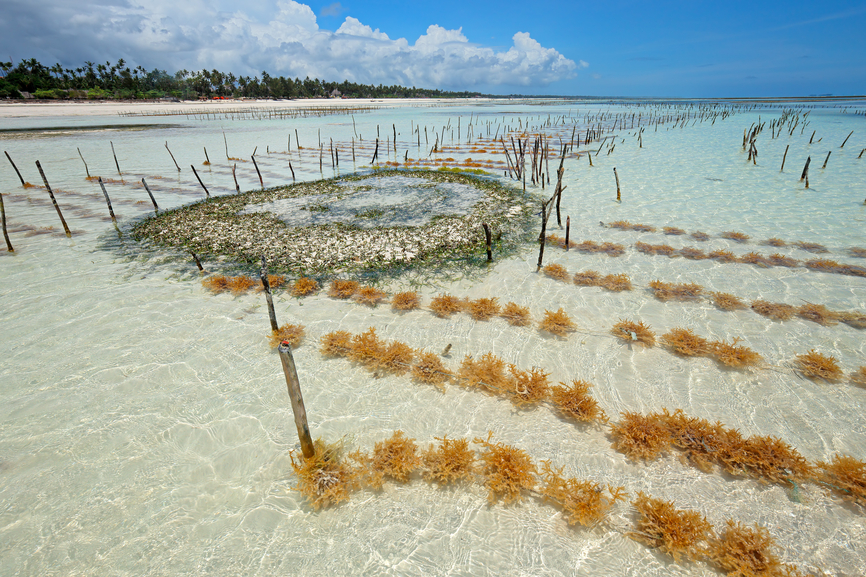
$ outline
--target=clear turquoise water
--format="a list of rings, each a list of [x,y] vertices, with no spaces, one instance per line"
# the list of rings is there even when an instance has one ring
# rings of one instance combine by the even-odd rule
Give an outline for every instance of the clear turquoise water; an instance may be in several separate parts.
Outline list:
[[[235,190],[222,136],[237,161],[241,189],[259,186],[250,157],[254,149],[266,186],[291,181],[290,158],[298,180],[333,176],[327,145],[338,142],[343,174],[368,166],[378,125],[382,140],[398,131],[397,156],[424,157],[438,134],[472,121],[477,135],[504,123],[541,127],[549,117],[621,110],[617,105],[576,103],[542,107],[504,102],[443,107],[388,106],[352,117],[244,121],[105,117],[4,118],[2,128],[99,127],[94,130],[1,132],[0,141],[32,184],[41,182],[33,161],[40,160],[74,234],[66,239],[44,189],[22,189],[6,160],[0,178],[15,255],[0,251],[0,575],[153,574],[624,575],[717,574],[703,564],[682,565],[626,537],[635,514],[627,504],[614,509],[608,524],[589,529],[569,528],[556,510],[532,498],[514,506],[487,506],[486,491],[478,485],[441,490],[419,481],[354,495],[350,503],[315,513],[291,487],[295,481],[287,455],[297,444],[279,360],[267,345],[267,314],[261,294],[211,296],[188,258],[168,251],[145,251],[111,225],[98,184],[86,181],[78,147],[93,174],[118,180],[109,142],[113,142],[125,183],[107,184],[122,229],[152,210],[145,192],[133,184],[145,176],[161,207],[179,206],[204,195],[188,166],[193,163],[213,195]],[[769,527],[786,562],[841,575],[866,567],[866,515],[809,484],[798,494],[748,479],[704,474],[672,457],[635,465],[611,448],[606,429],[578,428],[544,408],[517,412],[509,402],[452,386],[443,394],[398,376],[377,378],[345,361],[324,359],[315,339],[336,329],[360,332],[373,325],[381,336],[438,352],[451,343],[451,362],[489,351],[523,368],[542,366],[555,382],[584,378],[608,415],[678,408],[751,434],[779,436],[811,460],[827,460],[839,452],[866,460],[865,388],[804,380],[789,369],[792,358],[813,348],[836,357],[847,373],[866,363],[863,332],[842,324],[828,328],[802,320],[774,322],[748,311],[725,314],[708,303],[660,303],[642,289],[618,294],[556,282],[535,274],[536,249],[497,263],[488,274],[422,289],[425,302],[440,292],[526,304],[535,318],[562,306],[578,324],[579,330],[564,341],[498,321],[474,322],[465,314],[442,320],[422,310],[400,315],[319,296],[300,300],[277,296],[279,321],[305,324],[308,340],[295,353],[313,434],[331,440],[344,437],[364,451],[399,428],[423,445],[440,436],[495,436],[565,468],[568,474],[651,494],[700,511],[718,528],[729,518]],[[566,160],[563,215],[571,215],[573,240],[663,243],[712,250],[778,252],[804,261],[815,256],[793,247],[773,249],[758,242],[770,237],[824,244],[833,260],[864,266],[845,251],[851,246],[866,247],[866,159],[855,158],[866,143],[862,107],[813,109],[803,135],[770,139],[768,129],[758,138],[759,164],[747,164],[741,135],[754,121],[778,119],[781,109],[760,109],[682,128],[646,128],[640,149],[632,130],[619,131],[614,153]],[[546,259],[569,269],[627,273],[640,288],[650,281],[691,282],[742,297],[866,312],[866,279],[808,271],[645,256],[631,249],[620,259],[548,249]],[[741,338],[774,367],[753,371],[724,370],[708,359],[681,359],[659,348],[644,350],[623,345],[606,334],[618,318],[642,319],[659,334],[681,325],[711,339]],[[708,232],[712,240],[618,231],[598,225],[615,219]],[[555,143],[570,136],[571,123],[546,129]],[[750,235],[744,246],[717,237],[730,229]],[[807,154],[812,156],[809,190],[798,181]],[[624,202],[615,204],[614,166],[619,174]],[[407,136],[420,123],[421,147]],[[128,126],[155,123],[167,126],[127,131]],[[165,147],[166,141],[182,170],[179,175]],[[325,147],[322,171],[318,159],[319,137]],[[778,171],[786,145],[790,145],[784,172]],[[205,146],[213,165],[203,167]]]

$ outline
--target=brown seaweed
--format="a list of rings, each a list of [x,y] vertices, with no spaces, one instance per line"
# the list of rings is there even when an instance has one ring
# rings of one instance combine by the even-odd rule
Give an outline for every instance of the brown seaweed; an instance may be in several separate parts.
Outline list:
[[[812,349],[807,353],[800,355],[796,355],[794,363],[796,368],[805,376],[811,378],[819,378],[829,381],[836,381],[842,379],[843,373],[838,363],[837,359],[831,356],[822,354]]]
[[[245,275],[238,275],[240,276],[229,277],[227,287],[235,296],[240,295],[245,293],[251,289],[256,283],[254,279]]]
[[[625,492],[623,487],[607,487],[608,496],[604,494],[604,487],[592,481],[561,477],[564,468],[555,469],[549,461],[542,461],[542,468],[540,473],[542,485],[539,491],[545,500],[551,501],[561,508],[567,523],[571,525],[579,524],[586,527],[597,524],[604,519],[608,512],[618,500],[625,500]]]
[[[679,256],[692,260],[700,260],[707,259],[708,255],[701,250],[693,247],[684,247],[678,251]]]
[[[762,243],[769,246],[778,247],[784,247],[788,245],[784,240],[777,238],[773,237],[768,239]]]
[[[663,423],[668,430],[674,446],[684,451],[688,460],[702,471],[708,473],[712,471],[714,462],[718,457],[721,446],[725,438],[723,425],[719,423],[711,424],[708,420],[688,416],[680,409],[675,410],[673,414],[669,413],[667,409],[663,409],[663,414],[655,413],[649,416]]]
[[[601,275],[596,271],[589,270],[575,273],[573,280],[574,284],[581,286],[601,286]]]
[[[735,241],[741,243],[748,241],[750,237],[744,233],[732,231],[721,232],[720,237],[722,238]]]
[[[445,389],[444,384],[452,379],[453,373],[445,367],[438,355],[424,351],[416,351],[417,361],[411,366],[411,374],[414,379],[425,384],[431,384],[437,387],[443,393]]]
[[[836,491],[843,499],[856,503],[862,507],[866,507],[866,463],[850,456],[836,454],[830,463],[819,462],[817,465],[820,470],[820,479],[830,488]]]
[[[829,252],[827,248],[821,244],[809,242],[798,241],[793,245],[802,250],[814,253],[827,253]]]
[[[387,294],[379,289],[371,286],[361,286],[356,290],[352,296],[352,298],[356,303],[374,307],[381,302],[387,299]]]
[[[431,300],[430,307],[431,311],[437,316],[444,318],[450,317],[450,316],[463,310],[463,301],[457,297],[445,294],[439,294]]]
[[[609,256],[616,257],[621,256],[625,253],[625,249],[623,245],[615,243],[609,242],[603,242],[599,247],[597,252],[603,252]]]
[[[304,326],[299,324],[292,324],[288,323],[281,326],[275,331],[273,331],[269,337],[270,344],[272,348],[276,348],[284,341],[288,342],[292,349],[298,348],[305,335]]]
[[[518,448],[501,443],[491,443],[493,435],[491,430],[487,439],[475,438],[473,442],[482,445],[486,450],[481,454],[482,467],[481,474],[484,478],[484,483],[488,490],[488,500],[492,505],[501,499],[506,504],[520,501],[524,491],[532,490],[535,486],[537,469],[526,452]]]
[[[710,350],[710,343],[705,339],[697,335],[690,329],[679,328],[675,328],[660,337],[662,344],[680,355],[689,356],[699,356],[706,355]]]
[[[564,337],[569,332],[574,330],[576,325],[562,308],[554,312],[545,309],[544,317],[539,324],[539,330],[548,332],[560,337]]]
[[[710,353],[721,363],[725,365],[737,368],[741,368],[755,365],[762,361],[762,357],[756,352],[749,348],[744,346],[738,346],[737,344],[741,339],[737,336],[731,344],[721,341],[713,341],[710,345]]]
[[[268,284],[271,289],[275,289],[280,287],[285,283],[287,279],[284,275],[268,275]],[[264,292],[264,287],[263,283],[259,282],[256,291],[259,292]]]
[[[614,274],[607,275],[600,279],[599,284],[606,289],[615,292],[619,292],[632,290],[632,284],[628,276],[624,273]]]
[[[735,469],[739,467],[749,475],[762,478],[780,484],[793,484],[794,480],[803,481],[814,477],[814,467],[795,449],[777,437],[769,436],[753,436],[746,439],[741,447],[742,455],[740,462],[733,458],[727,464]]]
[[[759,253],[755,252],[750,252],[739,257],[738,262],[746,264],[750,264],[766,268],[773,267],[773,262]]]
[[[473,387],[479,387],[494,392],[508,391],[511,379],[506,372],[506,363],[489,351],[476,360],[470,355],[466,355],[458,371],[457,375],[463,385]]]
[[[376,443],[372,456],[356,452],[349,456],[358,462],[364,467],[365,483],[375,489],[380,489],[386,477],[402,482],[407,482],[412,472],[420,465],[421,461],[414,439],[407,438],[401,430],[396,430],[389,439]]]
[[[567,270],[562,265],[558,264],[547,264],[542,270],[546,276],[555,280],[565,281],[569,279],[570,276]]]
[[[377,369],[384,354],[386,343],[379,339],[374,327],[370,327],[367,331],[352,336],[346,355],[349,359],[365,366],[371,370]]]
[[[625,454],[629,459],[636,460],[640,459],[651,460],[670,449],[672,442],[672,438],[668,428],[654,416],[647,416],[632,412],[622,412],[620,421],[611,425],[611,432],[614,438],[613,449]]]
[[[774,266],[778,266],[791,268],[799,266],[799,261],[795,259],[782,255],[778,253],[774,253],[769,256],[767,260]]]
[[[301,455],[297,455],[297,461],[294,451],[290,452],[291,465],[298,478],[298,482],[295,488],[309,499],[313,508],[317,509],[348,500],[350,492],[358,487],[358,471],[347,464],[342,456],[342,443],[327,445],[320,439],[314,441],[315,455],[307,460]]]
[[[519,369],[513,364],[508,367],[512,376],[511,389],[507,391],[512,402],[517,406],[534,405],[543,400],[547,397],[550,387],[548,378],[549,374],[537,367],[533,367],[528,371]]]
[[[728,311],[739,310],[747,308],[747,305],[742,300],[735,296],[728,293],[715,292],[711,293],[714,304],[720,309]]]
[[[690,234],[690,236],[696,240],[701,241],[708,241],[710,238],[709,234],[705,233],[701,231],[696,231]]]
[[[466,301],[463,306],[465,311],[476,321],[488,320],[500,313],[500,307],[497,298],[493,297],[491,298],[480,298]]]
[[[824,305],[808,303],[797,308],[797,316],[824,326],[830,326],[838,324],[836,313],[827,309]]]
[[[848,250],[850,256],[858,258],[866,258],[866,248],[856,247],[850,247]]]
[[[638,232],[656,232],[656,228],[650,225],[636,223],[631,225],[631,230]]]
[[[844,312],[836,312],[835,317],[842,322],[856,329],[866,329],[866,314],[856,311],[848,311]]]
[[[431,443],[428,449],[421,454],[422,474],[424,478],[442,485],[453,483],[462,480],[471,480],[475,473],[475,453],[468,447],[468,439],[464,438],[458,439],[449,439],[445,436],[436,440],[441,442],[436,447]]]
[[[866,386],[866,366],[860,366],[857,370],[852,372],[849,377],[850,383],[862,386]]]
[[[727,573],[728,577],[762,577],[781,576],[785,567],[780,561],[772,549],[777,545],[767,529],[756,524],[753,529],[733,520],[728,520],[726,529],[719,538],[710,540],[708,556]],[[792,571],[788,571],[787,575],[792,575]]]
[[[795,315],[797,310],[794,306],[782,303],[773,303],[759,299],[751,302],[751,309],[757,313],[769,318],[782,321],[791,319]]]
[[[676,249],[668,245],[654,245],[637,241],[634,246],[639,252],[650,255],[656,255],[673,256],[677,251]]]
[[[687,233],[684,230],[679,228],[670,226],[665,226],[667,227],[663,227],[663,233],[666,235],[683,235]]]
[[[728,263],[733,262],[737,262],[738,258],[735,254],[729,251],[720,249],[711,252],[708,254],[708,258],[718,260],[718,261]]]
[[[613,228],[623,230],[632,230],[633,225],[629,221],[622,220],[616,221],[607,224],[608,228]]]
[[[703,294],[703,287],[694,283],[684,283],[680,284],[663,282],[659,280],[654,280],[649,283],[649,287],[653,290],[654,296],[658,299],[664,302],[670,300],[694,300]]]
[[[229,281],[229,277],[222,275],[210,275],[202,280],[203,287],[215,293],[223,292],[228,290]]]
[[[328,296],[333,298],[346,299],[350,298],[356,293],[360,286],[360,284],[356,281],[334,279],[329,287]]]
[[[301,277],[293,283],[291,290],[293,296],[297,297],[308,296],[317,292],[320,288],[318,282],[313,279],[306,277]]]
[[[337,330],[322,336],[320,340],[320,353],[325,356],[335,356],[342,357],[347,356],[350,350],[353,335],[349,331]]]
[[[622,319],[612,327],[611,333],[623,340],[629,342],[638,342],[646,346],[651,347],[655,345],[656,341],[654,332],[647,325],[640,321],[636,323],[632,321]]]
[[[398,311],[405,311],[414,310],[420,307],[420,297],[416,291],[408,291],[406,292],[401,292],[394,295],[391,299],[391,308]]]
[[[650,497],[639,491],[637,498],[632,504],[640,514],[640,518],[637,522],[637,530],[628,535],[673,557],[676,563],[680,561],[680,555],[694,561],[706,555],[708,550],[708,541],[712,533],[712,527],[705,517],[696,511],[676,509],[673,502]]]
[[[499,315],[507,321],[511,326],[527,326],[531,321],[528,307],[518,305],[513,302],[508,302],[503,308]]]
[[[551,401],[558,411],[568,418],[581,422],[591,422],[595,421],[604,422],[608,421],[607,417],[594,398],[589,393],[589,389],[593,386],[589,383],[581,380],[572,380],[570,387],[562,382],[550,389]]]

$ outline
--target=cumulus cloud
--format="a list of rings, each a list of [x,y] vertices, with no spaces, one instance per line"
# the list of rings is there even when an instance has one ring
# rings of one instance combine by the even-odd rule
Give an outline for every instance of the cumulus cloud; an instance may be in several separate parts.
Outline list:
[[[375,84],[394,84],[461,89],[502,86],[541,87],[576,75],[576,70],[589,66],[586,62],[569,60],[555,49],[544,47],[527,32],[517,31],[506,51],[470,42],[461,29],[449,30],[433,23],[412,42],[404,38],[391,39],[387,34],[348,15],[335,32],[320,28],[312,8],[292,0],[272,0],[241,5],[227,0],[178,2],[166,0],[81,0],[72,6],[64,0],[7,0],[6,17],[0,24],[0,53],[18,58],[34,57],[46,64],[80,65],[85,59],[100,62],[125,58],[129,63],[168,70],[212,68],[254,76],[266,69],[269,74]],[[336,3],[322,9],[322,15],[338,13],[344,8]]]

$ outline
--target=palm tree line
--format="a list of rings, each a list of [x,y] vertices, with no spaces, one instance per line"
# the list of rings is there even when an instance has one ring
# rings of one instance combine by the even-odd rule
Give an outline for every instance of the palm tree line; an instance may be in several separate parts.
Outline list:
[[[187,99],[220,97],[279,98],[322,98],[336,96],[361,98],[473,97],[481,94],[467,91],[458,92],[410,87],[359,84],[346,80],[340,82],[273,76],[264,71],[258,76],[239,76],[214,69],[197,71],[181,70],[172,75],[163,70],[155,69],[149,72],[142,66],[130,67],[122,57],[114,64],[107,60],[104,64],[87,61],[77,68],[65,68],[59,63],[49,67],[32,58],[23,60],[16,65],[11,62],[0,62],[0,99],[16,99],[30,96],[39,99],[154,99],[168,97]]]

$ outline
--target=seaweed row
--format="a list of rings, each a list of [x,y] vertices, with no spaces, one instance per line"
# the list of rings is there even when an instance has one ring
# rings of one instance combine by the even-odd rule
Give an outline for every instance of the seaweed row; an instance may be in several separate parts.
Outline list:
[[[633,247],[640,253],[653,256],[683,257],[692,260],[715,260],[722,263],[731,263],[750,264],[765,268],[778,267],[792,268],[802,266],[813,271],[861,277],[866,277],[866,267],[841,263],[828,259],[812,259],[804,262],[776,253],[768,257],[753,251],[739,257],[730,251],[720,249],[707,253],[697,248],[688,246],[678,249],[666,244],[653,244],[638,242]],[[587,254],[603,253],[614,257],[623,255],[626,251],[622,245],[609,242],[599,243],[588,240],[580,243],[569,241],[568,248]],[[565,240],[557,234],[551,234],[546,237],[547,242],[560,248],[565,248]]]
[[[472,449],[467,438],[438,437],[424,449],[398,429],[390,438],[375,443],[372,453],[363,453],[360,449],[348,454],[342,442],[329,445],[318,439],[315,443],[315,454],[309,459],[291,452],[291,464],[298,478],[295,489],[304,495],[315,510],[349,500],[352,492],[367,489],[380,490],[386,479],[405,484],[417,476],[439,486],[461,483],[479,482],[488,489],[488,503],[516,504],[529,495],[558,508],[569,526],[592,527],[604,522],[616,503],[628,499],[623,486],[603,486],[595,481],[563,476],[564,467],[557,468],[548,460],[535,464],[527,452],[517,447],[494,441],[492,431],[486,438],[476,438],[471,442],[479,447],[478,453]],[[674,502],[657,499],[640,492],[631,504],[639,514],[634,527],[626,536],[663,552],[678,562],[684,557],[692,561],[706,561],[733,576],[803,575],[796,566],[782,563],[775,550],[779,547],[767,529],[756,524],[753,529],[729,518],[724,531],[717,534],[703,515],[695,511],[676,509]]]
[[[818,243],[801,241],[789,242],[773,237],[760,242],[759,244],[780,248],[789,246],[813,253],[828,253],[832,251]],[[627,231],[642,232],[658,232],[658,227],[621,220],[605,224],[606,227]],[[718,234],[717,238],[731,240],[742,244],[749,241],[750,237],[744,233],[733,231],[726,231]],[[681,228],[670,226],[660,228],[665,235],[678,236],[689,234]],[[849,255],[858,258],[866,258],[866,248],[856,247],[850,247],[848,251]],[[699,241],[708,241],[712,235],[699,231],[689,233],[692,238]]]
[[[590,394],[591,384],[581,379],[551,387],[549,373],[538,367],[522,370],[489,352],[476,358],[467,354],[456,372],[449,370],[435,354],[414,349],[401,341],[382,341],[371,326],[366,332],[354,335],[346,331],[337,331],[324,335],[320,341],[320,351],[324,356],[348,358],[379,376],[388,373],[402,375],[409,372],[417,382],[434,385],[443,393],[448,382],[507,398],[518,408],[524,409],[543,404],[548,405],[564,419],[582,424],[609,425],[614,440],[613,447],[632,459],[654,459],[674,446],[685,451],[687,459],[704,472],[710,473],[715,462],[729,473],[794,486],[799,482],[817,481],[866,508],[866,464],[851,457],[836,455],[833,462],[841,465],[811,464],[795,449],[780,439],[769,436],[743,437],[738,430],[728,428],[718,422],[714,425],[703,419],[688,418],[680,409],[671,414],[666,410],[646,416],[631,412],[622,412],[620,423],[610,423],[604,411]],[[817,471],[828,471],[823,477]]]
[[[774,320],[788,320],[796,316],[826,326],[832,326],[842,322],[856,329],[866,329],[866,314],[856,311],[834,311],[821,304],[809,303],[799,306],[771,302],[760,299],[755,300],[748,304],[738,297],[729,293],[707,291],[700,285],[693,283],[670,283],[655,279],[647,285],[654,297],[663,302],[672,301],[697,301],[709,298],[718,309],[728,311],[741,310],[749,308],[759,314]],[[603,275],[593,270],[579,271],[572,276],[561,264],[548,264],[541,271],[551,279],[566,282],[570,279],[577,286],[596,286],[617,292],[633,289],[633,285],[626,274]]]

